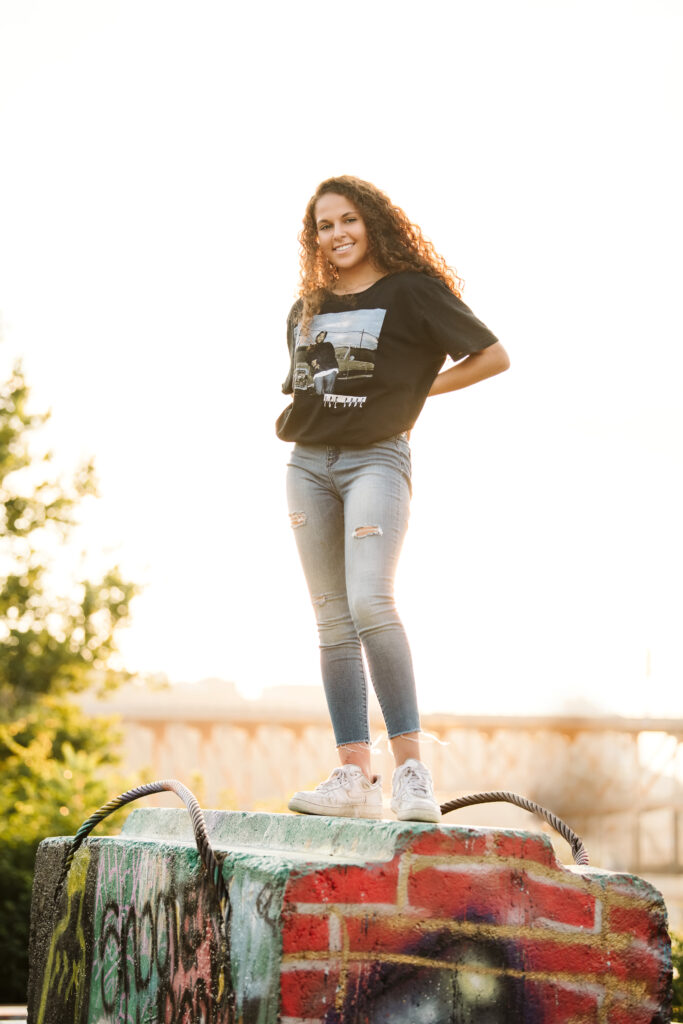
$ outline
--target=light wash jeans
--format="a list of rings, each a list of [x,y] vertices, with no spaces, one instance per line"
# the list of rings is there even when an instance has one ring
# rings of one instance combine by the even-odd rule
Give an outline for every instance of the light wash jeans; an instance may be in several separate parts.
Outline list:
[[[370,742],[366,683],[361,650],[362,644],[390,738],[420,729],[412,661],[407,638],[394,604],[394,576],[408,523],[411,488],[410,446],[402,434],[364,447],[340,447],[324,445],[294,445],[287,468],[287,492],[290,518],[317,620],[320,643],[322,677],[337,745]]]

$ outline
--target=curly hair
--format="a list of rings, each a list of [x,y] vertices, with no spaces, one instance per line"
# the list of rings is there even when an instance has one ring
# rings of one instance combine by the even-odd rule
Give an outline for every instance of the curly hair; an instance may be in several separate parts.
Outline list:
[[[302,230],[298,238],[301,247],[300,268],[301,332],[307,333],[311,322],[339,278],[338,270],[323,256],[318,245],[315,209],[318,200],[325,194],[332,193],[342,195],[353,203],[363,219],[367,233],[369,254],[376,266],[389,273],[407,270],[417,270],[440,280],[459,298],[463,283],[457,274],[435,250],[431,242],[423,237],[420,227],[411,223],[402,209],[394,205],[384,193],[372,184],[352,176],[345,175],[327,179],[320,184],[307,204]]]

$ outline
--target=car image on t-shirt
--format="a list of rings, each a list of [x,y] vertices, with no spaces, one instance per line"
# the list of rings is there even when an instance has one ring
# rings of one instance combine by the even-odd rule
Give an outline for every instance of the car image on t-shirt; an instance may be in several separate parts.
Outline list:
[[[292,367],[282,390],[293,395],[292,404],[279,416],[276,429],[280,439],[307,444],[365,445],[412,429],[433,381],[449,355],[455,362],[496,342],[497,338],[441,280],[418,271],[404,271],[385,276],[361,293],[339,296],[329,293],[303,337],[300,327],[301,302],[294,303],[288,321],[288,343]]]

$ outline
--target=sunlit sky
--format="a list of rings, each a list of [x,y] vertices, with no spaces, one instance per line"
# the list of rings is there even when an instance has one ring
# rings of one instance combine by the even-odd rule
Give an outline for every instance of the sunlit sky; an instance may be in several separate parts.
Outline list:
[[[523,0],[253,4],[183,0],[0,0],[0,366],[22,356],[37,407],[53,409],[47,437],[65,474],[87,455],[96,457],[102,499],[84,508],[81,535],[62,557],[78,572],[83,548],[92,573],[115,561],[145,588],[121,645],[127,667],[187,682],[211,675],[235,681],[247,697],[275,684],[318,684],[319,670],[314,620],[286,516],[284,472],[289,447],[274,437],[273,422],[287,401],[279,389],[287,367],[284,322],[298,283],[297,235],[306,200],[322,177],[347,172],[374,181],[408,212],[466,281],[464,298],[502,341],[512,358],[512,370],[475,388],[429,400],[412,438],[415,498],[396,591],[412,644],[422,707],[457,712],[547,712],[586,705],[620,713],[683,715],[682,355],[683,5],[673,0],[563,2]]]

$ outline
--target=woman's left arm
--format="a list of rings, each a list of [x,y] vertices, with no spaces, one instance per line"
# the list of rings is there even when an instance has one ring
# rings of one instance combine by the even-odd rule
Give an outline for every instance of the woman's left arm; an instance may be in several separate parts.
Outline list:
[[[500,342],[496,342],[481,351],[468,356],[453,366],[437,375],[428,393],[428,397],[453,391],[469,386],[507,370],[510,364],[508,354]]]

